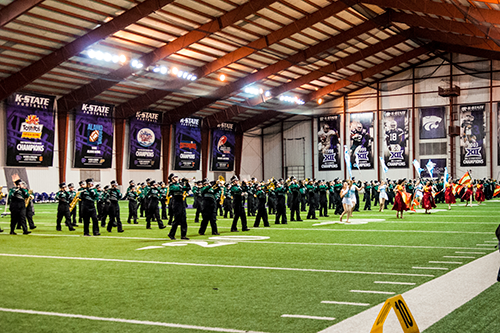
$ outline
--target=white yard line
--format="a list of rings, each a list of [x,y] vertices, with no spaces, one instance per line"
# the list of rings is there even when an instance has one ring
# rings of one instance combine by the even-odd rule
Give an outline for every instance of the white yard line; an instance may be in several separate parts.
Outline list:
[[[467,252],[459,251],[455,251],[455,253],[460,254],[487,254],[484,252]]]
[[[321,301],[322,304],[331,304],[344,305],[361,306],[368,306],[371,304],[367,303],[356,303],[350,302],[332,301]]]
[[[417,283],[407,282],[401,282],[385,281],[374,281],[374,283],[379,284],[383,284],[400,285],[414,285]]]
[[[462,262],[458,262],[444,261],[429,261],[429,263],[434,264],[462,264]]]
[[[454,310],[466,303],[497,282],[496,280],[498,268],[500,264],[500,254],[494,252],[458,268],[402,294],[421,332],[440,320]],[[357,333],[370,331],[383,305],[382,303],[321,331],[320,333]],[[402,332],[401,326],[392,310],[384,326],[384,332]]]
[[[230,329],[213,327],[209,327],[171,323],[147,321],[126,319],[116,318],[111,318],[91,316],[82,315],[78,314],[72,314],[52,312],[39,311],[18,309],[0,308],[0,312],[20,313],[24,314],[39,315],[60,317],[98,321],[114,322],[131,324],[151,326],[158,326],[176,328],[189,329],[218,332],[239,333],[244,333],[248,332],[257,333],[262,333],[264,332],[250,331],[246,330]]]
[[[443,256],[443,258],[452,258],[467,259],[475,259],[475,256]]]
[[[232,265],[210,264],[189,263],[173,262],[152,261],[134,260],[119,259],[99,258],[76,257],[51,256],[16,254],[12,254],[0,253],[0,256],[7,257],[34,258],[40,259],[73,260],[92,261],[109,262],[128,263],[151,264],[167,265],[186,266],[206,267],[227,268],[255,269],[260,270],[273,270],[290,271],[311,272],[330,273],[351,274],[374,275],[405,276],[434,277],[433,275],[406,273],[376,272],[352,271],[317,269],[290,268],[282,267],[249,266]]]
[[[495,247],[497,244],[476,244],[476,246],[491,246]]]
[[[485,243],[495,243],[494,245],[495,245],[499,242],[497,241],[485,241]],[[488,245],[490,244],[486,244]]]
[[[332,321],[336,319],[332,317],[322,317],[316,316],[300,315],[284,314],[280,316],[284,318],[293,318],[308,319],[321,320],[325,320]]]
[[[381,294],[392,295],[396,294],[395,292],[377,291],[358,290],[350,290],[350,292],[357,293],[377,294]]]
[[[412,269],[416,269],[433,270],[448,270],[448,268],[442,267],[418,267],[414,266],[416,267],[412,267]]]

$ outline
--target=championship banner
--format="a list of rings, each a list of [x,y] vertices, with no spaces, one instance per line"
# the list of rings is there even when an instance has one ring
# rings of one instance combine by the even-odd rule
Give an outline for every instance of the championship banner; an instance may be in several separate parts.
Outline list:
[[[401,110],[399,111],[384,111],[384,126],[385,136],[383,148],[384,160],[388,168],[409,168],[409,155],[407,149],[409,126],[408,114],[407,110]]]
[[[461,151],[460,166],[486,166],[486,152],[484,148],[485,131],[485,104],[476,104],[472,105],[464,105],[460,106],[460,141]]]
[[[159,169],[160,165],[161,143],[161,112],[151,111],[143,111],[135,113],[135,116],[130,119],[130,140],[129,169]]]
[[[435,107],[433,108],[424,108],[420,109],[420,139],[429,139],[446,138],[445,119],[445,111],[444,107]]]
[[[499,165],[500,167],[500,103],[497,103],[497,165]]]
[[[447,162],[446,158],[433,158],[429,159],[421,159],[420,161],[420,165],[424,167],[422,170],[421,174],[421,178],[436,178],[439,179],[445,174],[445,170]],[[432,172],[432,177],[431,176],[429,172],[429,167],[431,168]]]
[[[174,170],[199,170],[200,164],[201,134],[201,118],[182,118],[176,125],[175,130],[175,157]]]
[[[339,149],[340,145],[339,133],[340,127],[340,116],[336,115],[334,116],[319,117],[318,122],[318,163],[320,171],[335,170],[340,170],[341,168]]]
[[[234,167],[235,132],[235,125],[231,123],[221,123],[217,125],[217,128],[212,131],[212,144],[211,171],[233,171]]]
[[[113,139],[114,130],[112,117],[114,108],[113,105],[95,102],[82,104],[77,110],[75,120],[75,149],[74,168],[111,168],[112,161]]]
[[[373,143],[374,129],[373,125],[374,117],[372,112],[365,113],[350,113],[350,138],[351,148],[350,146],[351,161],[356,161],[356,167],[360,169],[374,169],[373,158]]]
[[[6,166],[41,166],[45,167],[53,165],[54,140],[55,122],[54,106],[55,96],[49,96],[32,93],[15,93],[7,99],[6,105],[7,159]]]

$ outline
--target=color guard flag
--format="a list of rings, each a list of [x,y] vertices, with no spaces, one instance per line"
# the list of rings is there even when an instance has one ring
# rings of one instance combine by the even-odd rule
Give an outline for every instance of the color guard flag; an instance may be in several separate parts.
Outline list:
[[[461,191],[463,187],[463,186],[459,184],[455,184],[453,185],[453,189],[452,191],[454,195],[455,195]]]
[[[494,192],[493,196],[495,197],[500,194],[500,185],[497,185],[494,191]]]
[[[387,173],[389,170],[387,166],[383,157],[381,156],[380,155],[380,160],[384,173]]]
[[[417,173],[418,173],[419,177],[421,176],[421,172],[425,169],[422,169],[420,166],[419,160],[418,162],[415,158],[413,162],[414,168],[415,168]]]
[[[447,167],[445,167],[444,180],[444,185],[446,186],[448,183],[449,175]]]
[[[465,185],[470,183],[472,179],[468,171],[462,176],[462,177],[459,181],[458,183],[462,185]]]
[[[426,165],[426,167],[429,173],[431,178],[433,178],[433,172],[435,165],[436,164],[432,162],[431,159],[429,159]]]
[[[352,173],[349,149],[346,144],[344,147],[344,157],[347,169],[350,179],[352,179]]]

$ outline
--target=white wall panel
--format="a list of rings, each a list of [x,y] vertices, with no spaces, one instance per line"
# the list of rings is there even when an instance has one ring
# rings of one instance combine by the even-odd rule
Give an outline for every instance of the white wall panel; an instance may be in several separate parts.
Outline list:
[[[262,141],[260,135],[260,130],[247,133],[243,136],[243,148],[241,166],[241,178],[248,178],[254,177],[260,180],[264,179],[262,172],[262,156],[261,147]]]

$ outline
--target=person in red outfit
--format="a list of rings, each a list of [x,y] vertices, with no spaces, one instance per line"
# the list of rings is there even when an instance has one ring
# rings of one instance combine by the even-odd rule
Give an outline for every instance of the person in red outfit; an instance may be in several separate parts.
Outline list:
[[[472,207],[473,194],[473,190],[472,183],[471,185],[470,183],[466,185],[466,190],[462,197],[462,199],[466,202],[465,206],[468,206],[470,200],[470,207]]]
[[[485,201],[485,197],[483,181],[481,180],[480,180],[478,185],[477,183],[476,187],[475,200],[480,204]]]
[[[430,181],[428,181],[425,186],[424,185],[423,192],[424,192],[422,202],[422,206],[425,210],[425,214],[430,214],[430,210],[433,208],[436,208],[436,206],[433,199],[432,192],[432,185]]]
[[[402,219],[403,217],[403,212],[409,209],[408,208],[408,207],[404,199],[405,199],[406,194],[405,189],[405,183],[406,181],[402,179],[398,181],[398,185],[396,187],[396,193],[392,210],[395,210],[397,213],[396,217],[399,218],[400,214]]]
[[[449,208],[447,209],[451,210],[451,204],[455,204],[456,202],[455,195],[454,197],[453,190],[453,183],[448,183],[446,184],[445,195],[445,201],[449,206]]]

